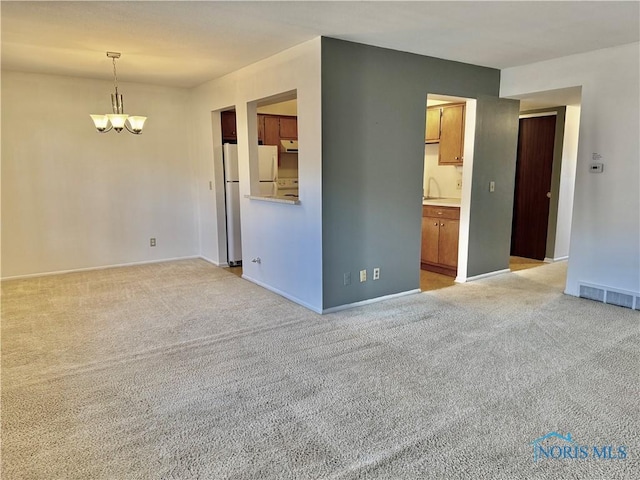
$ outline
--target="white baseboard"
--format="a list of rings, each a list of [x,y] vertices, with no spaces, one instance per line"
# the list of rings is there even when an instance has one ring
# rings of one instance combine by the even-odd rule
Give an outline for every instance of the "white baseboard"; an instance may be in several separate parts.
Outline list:
[[[203,258],[199,256],[186,256],[182,257],[176,257],[153,260],[115,264],[91,267],[45,272],[5,277],[1,277],[1,281],[31,278],[37,277],[57,275],[61,274],[81,272],[114,268],[140,265],[151,264],[173,261]]]
[[[466,278],[466,282],[474,281],[492,277],[495,276],[507,273],[509,273],[512,271],[509,269],[502,269],[504,270],[500,270],[479,275]],[[461,283],[463,282],[458,282]]]
[[[227,262],[218,262],[211,259],[207,257],[201,255],[197,257],[218,267],[223,267],[221,268],[227,267],[229,266]]]
[[[420,293],[422,291],[420,289],[416,289],[412,290],[388,295],[352,303],[321,310],[323,314],[328,313],[332,313],[344,310],[379,302],[387,300],[412,294]]]
[[[316,313],[322,314],[324,312],[317,307],[310,304],[300,299],[260,281],[243,274],[242,278],[258,285],[289,300],[306,308]]]
[[[296,303],[318,314],[325,314],[332,313],[378,302],[415,293],[421,293],[420,289],[412,290],[361,301],[349,304],[342,305],[325,309],[321,309],[289,294],[253,278],[243,274],[242,278],[252,282],[295,303]]]
[[[550,260],[551,263],[556,262],[565,261],[569,259],[569,256],[567,255],[568,256],[556,257]],[[547,261],[547,259],[544,260]]]

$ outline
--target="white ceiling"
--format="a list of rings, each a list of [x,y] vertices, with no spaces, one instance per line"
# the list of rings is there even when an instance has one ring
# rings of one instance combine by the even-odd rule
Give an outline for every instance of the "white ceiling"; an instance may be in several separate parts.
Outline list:
[[[497,68],[505,68],[602,48],[640,41],[640,10],[638,1],[609,2],[576,1],[444,2],[340,2],[294,2],[142,1],[120,2],[89,1],[67,2],[15,2],[2,0],[1,5],[2,69],[108,79],[112,78],[111,63],[105,51],[123,52],[118,64],[119,80],[183,87],[195,86],[320,35]]]

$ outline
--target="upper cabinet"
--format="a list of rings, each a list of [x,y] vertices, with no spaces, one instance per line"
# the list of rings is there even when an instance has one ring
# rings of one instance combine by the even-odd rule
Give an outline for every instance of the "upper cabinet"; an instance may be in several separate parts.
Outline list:
[[[236,119],[236,115],[235,111],[222,111],[221,114],[221,121],[222,137],[223,143],[237,143],[237,134]]]
[[[429,107],[427,109],[425,143],[439,143],[439,165],[463,165],[464,139],[465,105],[464,102],[459,104],[447,104]]]
[[[258,140],[260,144],[281,146],[280,140],[297,140],[297,117],[266,114],[257,114]],[[221,126],[223,143],[237,143],[237,136],[236,115],[235,111],[223,111],[221,114]]]
[[[281,139],[295,140],[298,138],[297,125],[297,117],[290,117],[280,116],[280,135]]]
[[[463,165],[464,140],[464,132],[465,104],[442,105],[440,142],[438,163],[441,165]]]
[[[281,140],[297,140],[297,117],[293,116],[288,116],[265,114],[258,114],[258,122],[259,140],[265,145],[276,145],[281,149]],[[262,136],[260,136],[260,131],[262,127]]]
[[[426,120],[426,124],[425,143],[436,143],[440,141],[440,135],[441,107],[428,107],[427,110]]]
[[[279,117],[270,115],[258,115],[258,117],[263,117],[264,125],[264,132],[263,145],[280,145],[280,130]]]
[[[264,116],[260,115],[257,115],[257,119],[258,125],[257,124],[258,132],[258,141],[259,145],[263,145],[264,143],[265,131],[265,123]]]

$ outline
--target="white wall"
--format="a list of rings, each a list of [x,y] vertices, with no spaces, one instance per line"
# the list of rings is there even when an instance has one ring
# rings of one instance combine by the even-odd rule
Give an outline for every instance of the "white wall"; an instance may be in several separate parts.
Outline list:
[[[127,113],[149,116],[144,132],[138,136],[123,132],[97,133],[89,117],[89,113],[109,113],[112,82],[68,77],[2,71],[2,278],[9,277],[197,255],[197,232],[191,173],[187,148],[187,120],[188,90],[120,83]],[[157,247],[149,247],[149,237],[157,237]]]
[[[260,107],[257,108],[258,113],[265,114],[284,115],[297,116],[297,100],[293,99],[295,100],[290,100]]]
[[[570,106],[566,107],[560,178],[555,243],[553,258],[555,261],[568,258],[569,253],[572,217],[574,201],[575,179],[577,163],[580,115],[580,106]]]
[[[423,184],[424,196],[447,198],[461,198],[462,190],[457,188],[457,182],[462,180],[462,167],[447,165],[438,165],[439,149],[439,144],[425,144],[425,164]]]
[[[237,121],[242,226],[243,275],[248,279],[260,284],[316,311],[322,309],[322,240],[321,191],[322,185],[320,39],[318,38],[287,50],[221,78],[207,83],[194,90],[192,100],[194,135],[194,168],[197,176],[201,254],[215,263],[222,264],[226,262],[224,226],[223,173],[218,116],[212,112],[232,106],[236,107]],[[250,191],[250,152],[257,148],[257,139],[250,144],[249,137],[256,138],[256,122],[247,123],[247,118],[255,118],[256,107],[255,102],[263,98],[295,90],[297,94],[299,149],[299,175],[300,205],[280,204],[245,198]],[[261,260],[260,264],[250,262],[258,256]],[[210,180],[214,188],[209,190]]]
[[[503,70],[501,77],[501,96],[507,97],[574,86],[582,86],[582,94],[574,204],[571,233],[569,263],[566,292],[576,296],[579,292],[579,284],[583,282],[629,292],[640,293],[640,143],[638,133],[640,129],[640,43],[626,45]],[[593,174],[588,171],[594,153],[601,155],[605,173]]]

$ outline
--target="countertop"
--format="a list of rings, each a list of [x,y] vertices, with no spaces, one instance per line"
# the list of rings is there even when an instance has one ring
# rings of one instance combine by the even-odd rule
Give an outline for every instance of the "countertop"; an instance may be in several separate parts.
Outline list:
[[[448,207],[455,207],[459,208],[461,203],[461,199],[457,198],[430,198],[426,199],[423,199],[423,205],[435,206]]]
[[[263,196],[245,195],[245,197],[254,200],[258,200],[268,202],[289,204],[296,205],[300,204],[299,197],[283,196]]]

